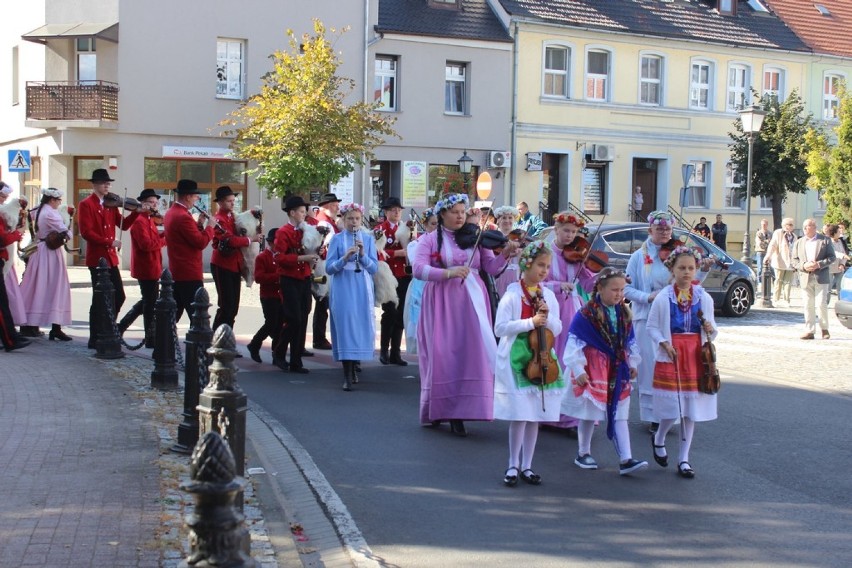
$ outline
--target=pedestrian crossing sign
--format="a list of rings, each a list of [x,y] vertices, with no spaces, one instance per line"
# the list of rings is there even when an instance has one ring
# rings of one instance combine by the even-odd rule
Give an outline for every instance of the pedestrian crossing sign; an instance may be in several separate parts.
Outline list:
[[[30,171],[31,167],[30,154],[29,150],[12,149],[8,151],[8,165],[9,163],[8,172],[21,172],[25,173]]]

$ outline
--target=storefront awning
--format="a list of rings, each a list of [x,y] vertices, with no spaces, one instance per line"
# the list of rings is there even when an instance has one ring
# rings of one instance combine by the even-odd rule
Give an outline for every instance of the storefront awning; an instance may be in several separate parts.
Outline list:
[[[118,43],[118,22],[106,23],[92,23],[84,22],[82,23],[56,24],[47,24],[36,29],[21,36],[24,40],[45,44],[49,39],[56,39],[86,37],[92,37]]]

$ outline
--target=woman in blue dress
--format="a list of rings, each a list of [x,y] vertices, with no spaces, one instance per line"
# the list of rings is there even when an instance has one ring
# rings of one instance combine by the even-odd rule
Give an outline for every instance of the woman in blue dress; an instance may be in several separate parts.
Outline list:
[[[374,292],[372,275],[378,270],[378,259],[372,234],[362,229],[364,208],[357,203],[343,205],[339,210],[343,218],[344,229],[332,238],[328,247],[326,270],[331,279],[329,297],[333,357],[337,361],[342,361],[344,376],[343,390],[350,391],[353,384],[359,381],[355,368],[358,361],[372,359],[374,355],[375,339]]]

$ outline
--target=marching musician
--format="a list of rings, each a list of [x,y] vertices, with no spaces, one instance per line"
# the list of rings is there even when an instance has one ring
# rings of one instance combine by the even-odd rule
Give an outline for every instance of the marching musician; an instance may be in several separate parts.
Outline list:
[[[26,323],[26,313],[20,290],[19,279],[15,267],[15,263],[6,257],[6,262],[9,266],[3,269],[3,278],[5,282],[10,311],[14,321],[21,325]],[[20,242],[23,237],[22,228],[23,218],[26,214],[26,207],[21,207],[19,215],[19,222],[14,226],[7,226],[8,231],[4,236],[3,241],[9,244]],[[4,182],[0,181],[0,205],[5,205],[12,192],[12,188]],[[0,257],[4,256],[0,250]]]
[[[139,213],[135,211],[124,217],[117,207],[108,207],[104,205],[104,199],[110,191],[112,179],[106,169],[95,169],[89,181],[92,185],[92,194],[80,202],[78,207],[79,213],[78,222],[81,236],[86,242],[85,262],[90,272],[93,289],[96,283],[98,262],[101,257],[106,258],[110,279],[114,288],[114,319],[120,311],[126,298],[119,269],[117,252],[121,247],[121,240],[116,238],[116,225],[122,230],[130,229]],[[96,340],[94,295],[90,311],[88,348],[94,349]]]
[[[250,246],[252,242],[263,242],[263,235],[258,234],[251,237],[236,235],[234,211],[236,195],[228,185],[217,188],[215,196],[218,211],[214,217],[213,251],[210,264],[212,276],[216,287],[218,308],[213,323],[214,331],[220,324],[227,324],[233,328],[236,316],[239,308],[241,287],[241,265],[244,261],[238,249]]]
[[[411,281],[411,276],[406,273],[407,252],[398,240],[396,233],[400,226],[402,205],[398,197],[388,197],[381,206],[386,219],[376,227],[384,233],[387,243],[383,250],[379,254],[379,260],[387,263],[397,281],[397,287],[398,305],[388,301],[382,305],[382,313],[380,325],[380,362],[385,365],[392,363],[402,366],[409,364],[401,357],[401,342],[404,331],[403,315],[405,299],[408,287]]]
[[[284,297],[281,335],[275,349],[274,358],[281,368],[294,373],[308,374],[309,370],[304,367],[302,362],[308,318],[311,308],[311,276],[312,264],[320,257],[316,254],[306,254],[302,245],[303,230],[299,227],[306,222],[308,204],[299,196],[290,196],[285,201],[283,209],[288,214],[288,221],[277,231],[273,247],[273,254],[278,265],[282,298]],[[288,346],[291,352],[288,368],[283,364]]]
[[[318,227],[324,227],[328,230],[324,242],[324,249],[326,249],[332,237],[341,231],[336,222],[341,200],[334,193],[326,193],[319,201],[319,210],[316,216]],[[332,349],[332,344],[326,339],[326,331],[328,318],[329,298],[328,295],[317,300],[314,309],[312,326],[313,330],[313,349],[326,350]]]
[[[255,334],[247,347],[251,357],[256,362],[261,363],[260,349],[264,340],[268,337],[272,338],[272,351],[275,352],[281,329],[283,310],[280,289],[280,278],[277,264],[273,255],[273,246],[278,229],[274,228],[267,233],[267,246],[257,257],[255,262],[254,281],[260,285],[259,295],[264,319],[264,324]],[[284,363],[273,360],[273,364]]]
[[[9,351],[27,346],[31,342],[18,334],[15,328],[15,321],[11,311],[10,301],[15,297],[14,303],[19,307],[19,311],[23,311],[23,306],[14,267],[8,273],[14,276],[13,282],[6,278],[0,278],[0,337],[5,348]],[[16,226],[9,226],[0,219],[0,271],[2,271],[5,264],[10,262],[7,246],[21,240],[23,235]],[[12,190],[8,185],[0,180],[0,203],[5,202]],[[25,319],[19,319],[19,324],[26,323]],[[9,292],[14,285],[14,291]]]
[[[172,207],[166,213],[164,219],[165,237],[169,266],[174,282],[174,298],[177,305],[175,321],[179,321],[185,310],[191,315],[191,307],[197,290],[203,286],[202,253],[213,238],[213,227],[205,226],[208,220],[204,214],[196,222],[189,210],[200,200],[200,192],[195,180],[183,179],[176,184],[177,199]]]

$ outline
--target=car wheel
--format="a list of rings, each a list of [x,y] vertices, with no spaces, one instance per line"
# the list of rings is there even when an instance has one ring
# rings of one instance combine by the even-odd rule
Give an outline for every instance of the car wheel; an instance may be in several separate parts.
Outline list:
[[[742,317],[748,313],[753,302],[752,293],[751,289],[745,282],[740,280],[734,283],[727,292],[722,310],[723,314],[730,317]]]

